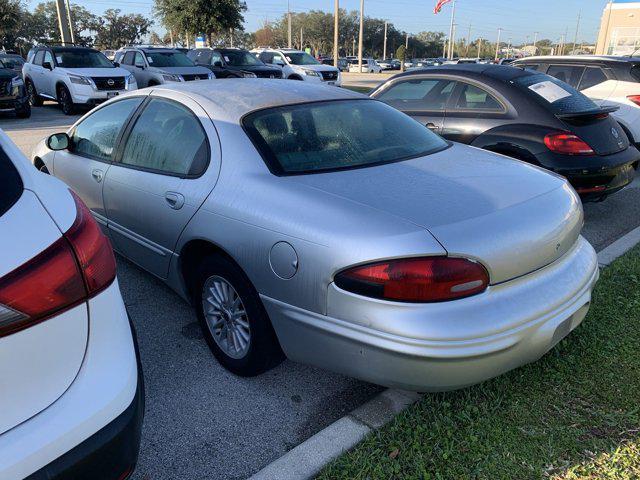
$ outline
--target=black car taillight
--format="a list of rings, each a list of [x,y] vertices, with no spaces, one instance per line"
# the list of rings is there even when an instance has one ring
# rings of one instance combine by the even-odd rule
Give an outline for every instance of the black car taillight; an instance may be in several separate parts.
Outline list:
[[[422,303],[446,301],[471,296],[482,292],[489,286],[489,276],[487,271],[481,264],[465,258],[435,257],[421,257],[419,258],[397,259],[354,267],[338,273],[335,278],[336,285],[343,290],[369,297],[394,301]]]
[[[593,149],[584,141],[574,134],[566,132],[558,132],[547,134],[544,139],[544,142],[548,149],[553,152],[568,155],[594,155],[595,153]]]
[[[36,256],[0,279],[0,337],[11,334],[35,324],[65,310],[72,308],[106,288],[113,282],[116,272],[115,259],[109,241],[102,232],[84,203],[72,192],[75,201],[77,214],[73,225],[62,237]]]

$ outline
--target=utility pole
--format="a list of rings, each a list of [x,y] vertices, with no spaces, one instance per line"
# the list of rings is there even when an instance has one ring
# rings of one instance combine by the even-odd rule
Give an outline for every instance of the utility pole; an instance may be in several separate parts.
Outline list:
[[[455,12],[456,0],[453,0],[450,26],[449,39],[449,48],[448,57],[449,59],[453,59],[453,55],[454,47],[453,49],[454,39],[454,32]]]
[[[501,36],[502,28],[498,28],[498,34],[496,47],[495,58],[494,60],[497,62],[498,60],[500,48],[500,40]]]
[[[468,32],[466,43],[465,53],[465,57],[468,57],[470,45],[470,37],[471,35],[472,25],[470,21]]]
[[[384,28],[384,35],[383,54],[383,60],[386,60],[387,56],[387,29],[388,23],[389,22],[385,21]]]
[[[448,40],[449,39],[445,38],[443,44],[443,51],[442,58],[446,58],[447,56]]]
[[[358,72],[362,74],[362,66],[363,44],[363,39],[364,17],[364,0],[360,0],[360,9],[359,28],[358,51]]]
[[[65,45],[72,43],[72,38],[69,27],[69,20],[66,13],[66,8],[64,0],[56,0],[56,6],[58,18],[58,24],[60,31],[61,36],[62,44]]]
[[[577,42],[579,31],[580,24],[581,18],[581,11],[579,11],[577,21],[576,28],[573,45],[573,51],[577,50],[576,49]]]
[[[409,35],[407,32],[406,34],[405,49],[408,49],[409,41]]]
[[[339,37],[339,0],[335,0],[334,5],[334,45],[333,52],[334,62],[334,67],[338,67],[338,63],[339,49],[338,45]],[[302,48],[302,28],[301,30],[301,50]]]
[[[73,27],[73,21],[71,13],[70,4],[70,0],[66,0],[65,5],[66,3],[66,11],[69,25],[69,29],[71,37],[71,42],[75,45],[75,41]]]
[[[356,40],[355,42],[355,37],[353,37],[352,42],[352,56],[355,56],[355,46]]]
[[[301,27],[300,32],[300,49],[302,50],[304,49],[303,42],[303,27]]]
[[[479,40],[478,47],[477,58],[479,61],[480,57],[481,51],[483,41],[481,37]]]
[[[175,47],[175,44],[172,29],[169,29],[169,34],[170,40],[172,47]]]
[[[289,1],[287,1],[287,8],[288,28],[288,48],[292,48],[292,28],[290,6]]]
[[[535,49],[537,46],[537,41],[539,32],[535,31],[537,32],[534,32],[534,40],[533,45]]]
[[[508,48],[507,51],[508,51],[507,56],[508,58],[512,58],[512,52],[511,54],[512,46],[512,38],[509,38]]]
[[[233,28],[231,28],[229,29],[230,39],[230,47],[234,48],[233,47],[233,32],[234,34]]]

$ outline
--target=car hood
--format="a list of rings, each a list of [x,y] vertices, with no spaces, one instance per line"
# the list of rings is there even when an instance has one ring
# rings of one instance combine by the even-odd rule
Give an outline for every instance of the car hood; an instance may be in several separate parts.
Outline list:
[[[19,76],[19,72],[16,71],[11,69],[0,68],[0,79],[11,79]]]
[[[328,71],[337,72],[338,70],[337,68],[332,66],[326,65],[292,65],[292,66],[300,68],[305,69],[316,71]]]
[[[568,251],[575,243],[582,227],[583,217],[580,200],[565,180],[560,177],[519,161],[471,147],[455,144],[446,150],[420,158],[373,167],[321,174],[295,176],[289,178],[310,188],[385,212],[428,230],[452,256],[463,256],[477,259],[487,267],[493,284],[512,279],[548,265]]]
[[[282,68],[276,67],[272,67],[264,65],[256,65],[236,66],[228,65],[224,68],[235,71],[257,72],[274,73],[280,73]]]
[[[172,74],[177,74],[184,75],[182,74],[193,75],[207,75],[212,72],[205,67],[197,66],[189,66],[185,67],[151,67],[154,71]]]
[[[56,67],[56,71],[72,75],[76,75],[90,77],[127,77],[131,74],[126,70],[120,67],[110,68],[70,68]]]

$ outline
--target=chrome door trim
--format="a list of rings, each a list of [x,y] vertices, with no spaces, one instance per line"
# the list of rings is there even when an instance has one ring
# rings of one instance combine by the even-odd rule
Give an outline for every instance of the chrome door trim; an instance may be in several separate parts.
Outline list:
[[[164,257],[171,254],[171,251],[131,231],[111,221],[108,221],[108,228],[121,235],[135,242],[151,251],[156,254],[160,255]]]

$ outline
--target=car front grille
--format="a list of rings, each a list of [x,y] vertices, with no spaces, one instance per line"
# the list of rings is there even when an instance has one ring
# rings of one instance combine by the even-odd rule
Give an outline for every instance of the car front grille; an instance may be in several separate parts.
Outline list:
[[[267,72],[265,71],[256,71],[258,72],[254,72],[258,78],[275,78],[279,79],[282,78],[282,72],[278,71]]]
[[[8,80],[0,80],[0,96],[11,95],[11,81],[10,79]]]
[[[208,78],[207,74],[181,74],[181,75],[185,81],[202,80],[207,80]]]
[[[322,71],[320,72],[324,81],[332,81],[337,80],[338,75],[338,71]]]
[[[91,77],[96,86],[98,90],[121,90],[125,89],[125,77]]]

